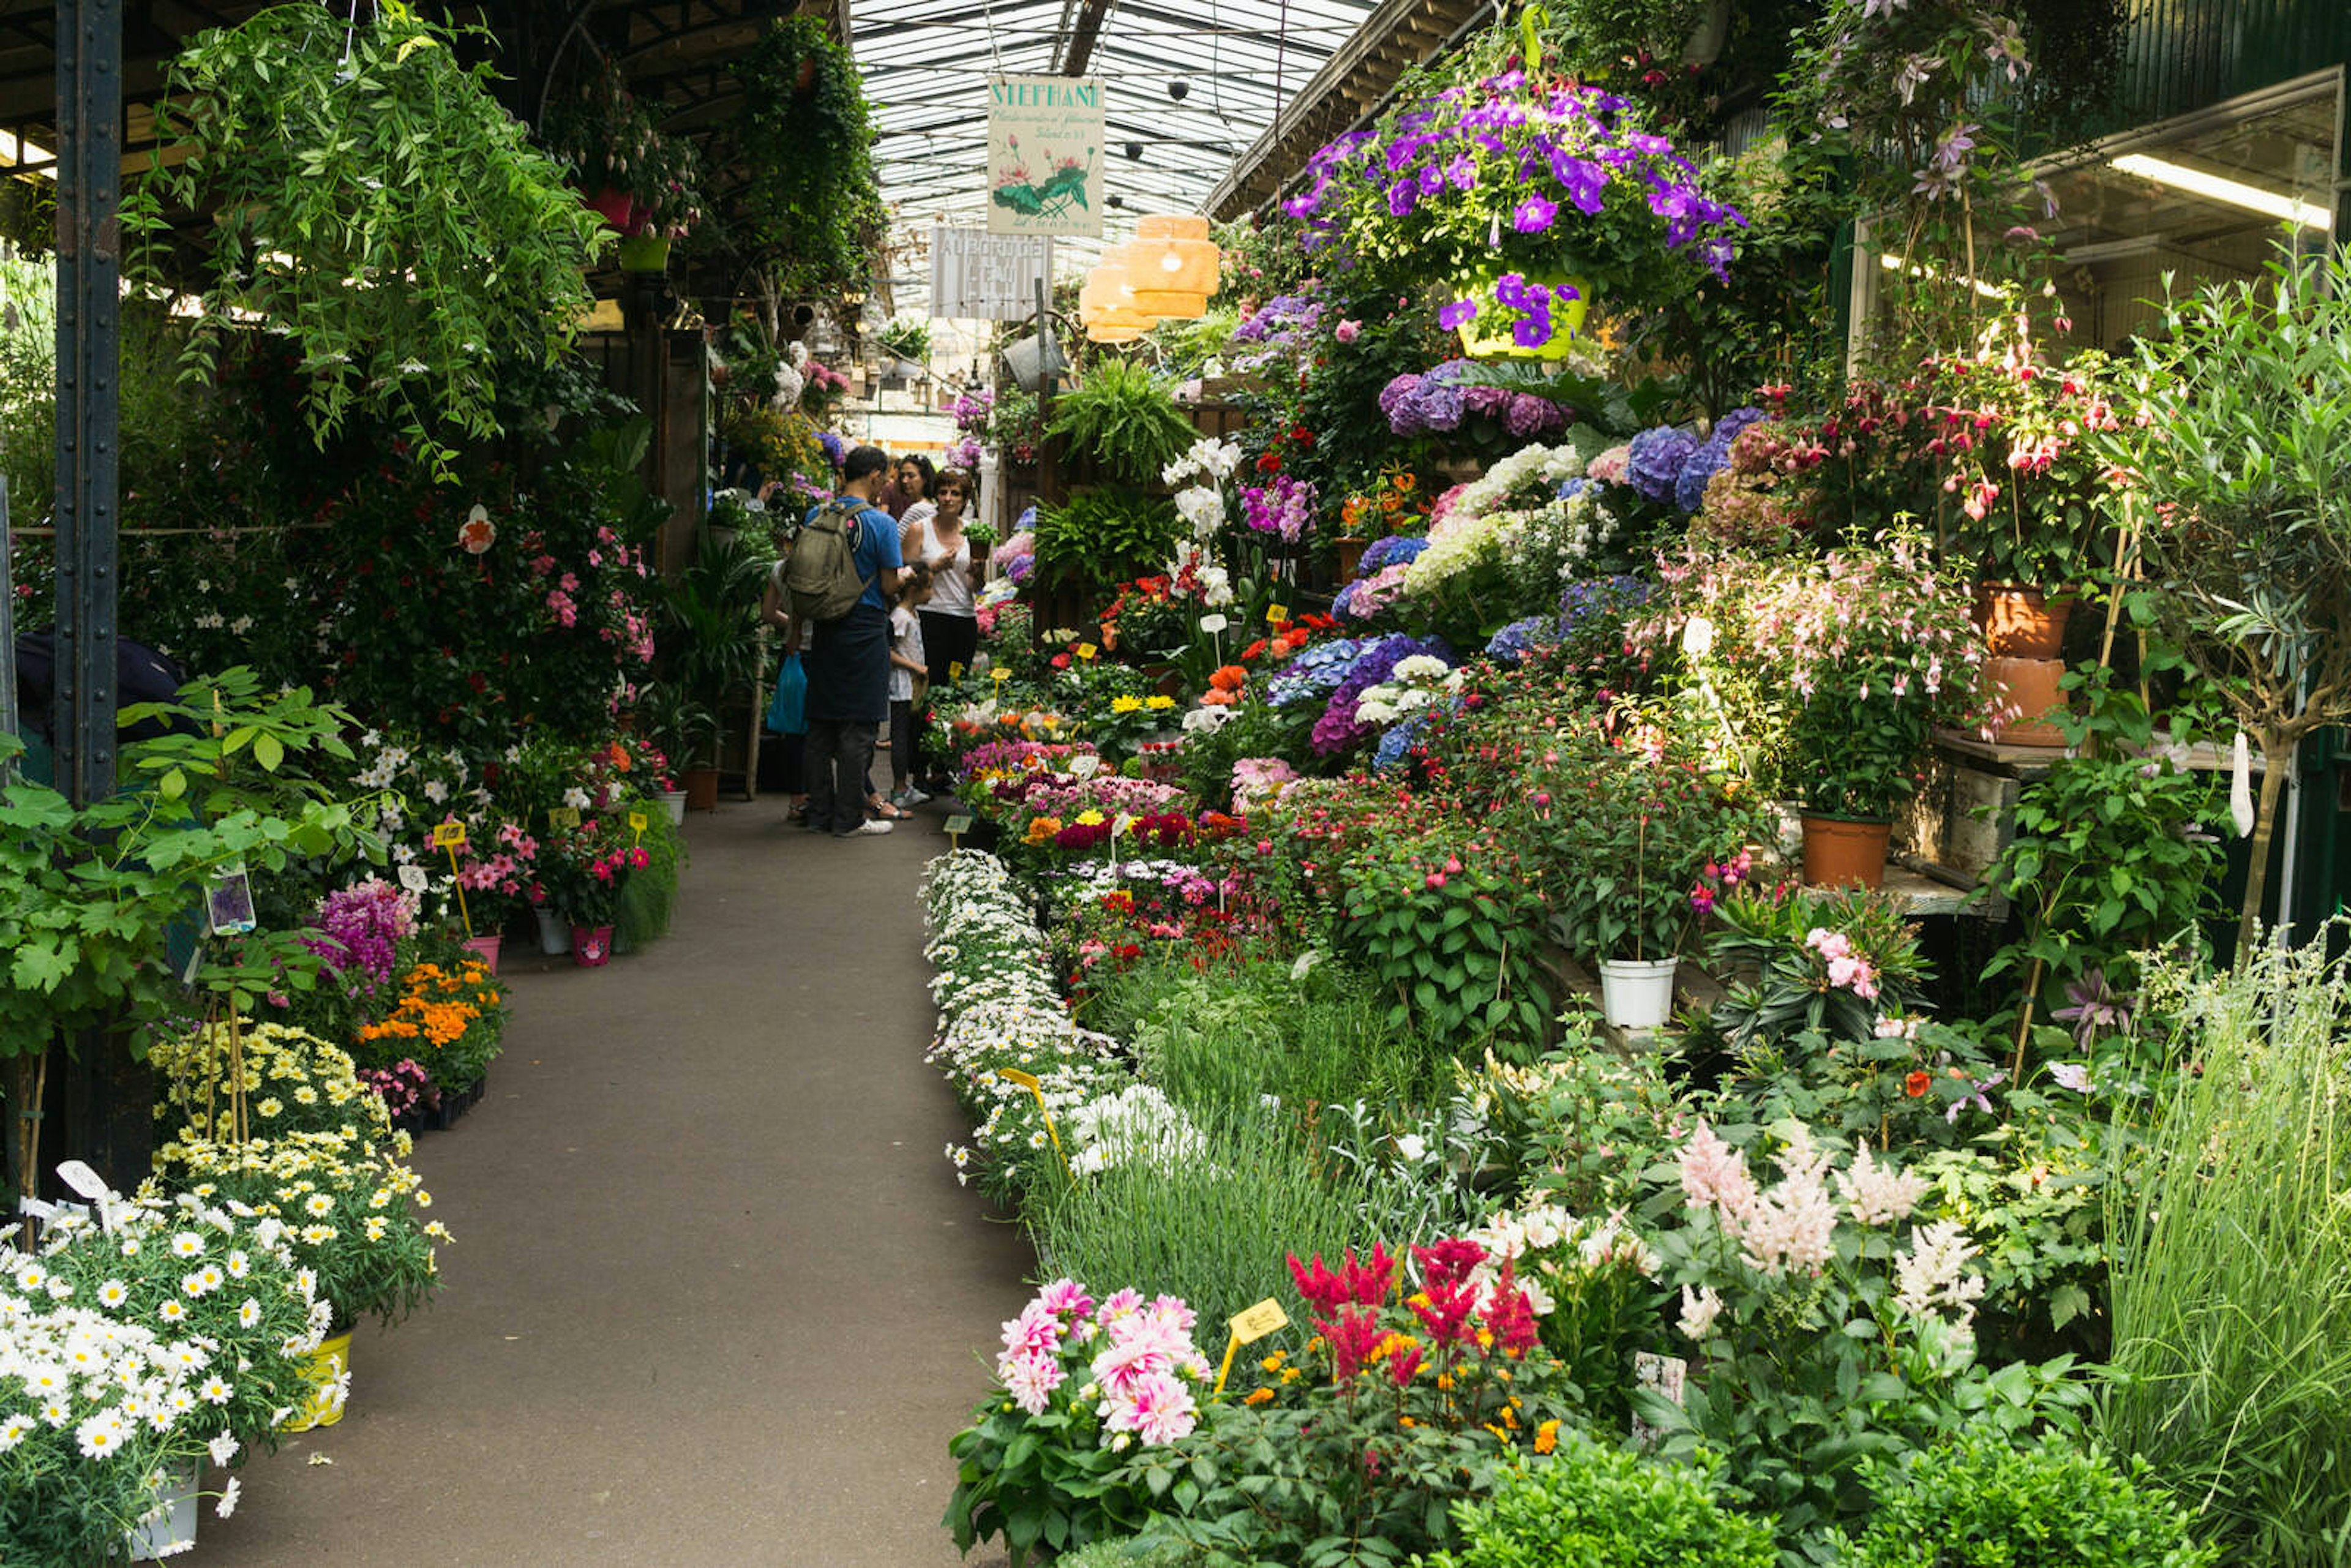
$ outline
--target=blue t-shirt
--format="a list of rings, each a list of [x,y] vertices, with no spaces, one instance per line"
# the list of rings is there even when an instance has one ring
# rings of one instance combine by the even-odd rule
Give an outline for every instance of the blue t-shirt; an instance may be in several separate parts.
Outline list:
[[[857,515],[852,555],[858,575],[867,582],[859,602],[886,613],[889,605],[881,584],[880,571],[904,568],[897,526],[884,511],[867,504]],[[813,518],[818,508],[811,508],[807,517]]]

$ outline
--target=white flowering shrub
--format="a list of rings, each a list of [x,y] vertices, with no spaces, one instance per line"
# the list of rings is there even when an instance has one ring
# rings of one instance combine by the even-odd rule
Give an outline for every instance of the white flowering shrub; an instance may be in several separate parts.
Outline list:
[[[104,1220],[68,1212],[49,1221],[35,1251],[0,1244],[0,1563],[77,1563],[117,1560],[123,1537],[157,1502],[162,1474],[207,1458],[225,1466],[253,1445],[272,1443],[275,1425],[312,1392],[302,1359],[318,1347],[331,1312],[313,1271],[298,1266],[283,1223],[209,1194],[112,1199]],[[234,1480],[219,1503],[224,1516],[235,1503]]]
[[[946,1154],[965,1183],[977,1174],[998,1194],[1057,1177],[1065,1159],[1074,1162],[1081,1151],[1070,1145],[1071,1124],[1085,1107],[1131,1086],[1133,1074],[1117,1061],[1115,1040],[1075,1024],[1046,962],[1046,941],[1032,915],[1029,896],[993,855],[961,850],[933,861],[925,873],[923,890],[930,938],[925,953],[935,969],[931,990],[940,1012],[938,1034],[925,1060],[946,1074],[975,1124],[968,1144],[949,1145]],[[1037,1090],[1000,1076],[1008,1069],[1035,1076]]]
[[[1680,1406],[1651,1392],[1639,1396],[1639,1415],[1662,1431],[1665,1452],[1682,1458],[1706,1448],[1727,1457],[1732,1479],[1781,1515],[1783,1540],[1820,1538],[1836,1521],[1856,1517],[1868,1502],[1857,1467],[1865,1456],[1893,1459],[1969,1429],[2019,1436],[2045,1424],[2074,1429],[2088,1396],[2069,1357],[1988,1370],[1977,1360],[1972,1319],[1986,1281],[1970,1266],[1979,1249],[1962,1225],[1946,1219],[1904,1226],[1929,1184],[1879,1159],[1862,1139],[1844,1158],[1796,1122],[1775,1126],[1777,1179],[1766,1186],[1750,1170],[1747,1158],[1701,1121],[1682,1144],[1679,1159],[1687,1224],[1655,1238],[1666,1281],[1681,1291],[1677,1326],[1695,1363]]]

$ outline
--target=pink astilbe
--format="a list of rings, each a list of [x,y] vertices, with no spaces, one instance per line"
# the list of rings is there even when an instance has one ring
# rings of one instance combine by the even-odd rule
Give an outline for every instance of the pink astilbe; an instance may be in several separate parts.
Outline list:
[[[1891,1225],[1907,1216],[1930,1186],[1925,1178],[1903,1173],[1891,1166],[1877,1164],[1865,1139],[1856,1139],[1856,1155],[1848,1170],[1836,1176],[1836,1185],[1855,1220],[1865,1226]]]
[[[1783,1173],[1782,1179],[1734,1220],[1726,1218],[1725,1232],[1743,1243],[1742,1261],[1773,1278],[1791,1270],[1817,1273],[1830,1257],[1838,1212],[1825,1185],[1829,1155],[1816,1147],[1809,1131],[1799,1124],[1774,1160]]]
[[[1758,1191],[1741,1154],[1720,1140],[1707,1122],[1700,1120],[1683,1149],[1680,1161],[1681,1181],[1688,1207],[1716,1207],[1728,1219],[1742,1214],[1755,1203]]]

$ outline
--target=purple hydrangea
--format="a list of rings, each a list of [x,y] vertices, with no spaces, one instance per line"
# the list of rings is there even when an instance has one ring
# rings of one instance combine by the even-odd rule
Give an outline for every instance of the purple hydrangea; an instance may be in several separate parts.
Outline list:
[[[1374,768],[1384,771],[1392,770],[1403,765],[1412,747],[1420,739],[1427,726],[1433,710],[1425,708],[1407,715],[1383,733],[1374,749],[1373,759]]]
[[[837,468],[844,460],[847,449],[841,436],[828,429],[818,432],[818,439],[829,461]]]
[[[1680,471],[1698,444],[1693,434],[1674,426],[1659,426],[1636,434],[1630,443],[1626,476],[1627,484],[1647,500],[1663,503],[1672,499]]]
[[[1386,680],[1399,663],[1416,654],[1429,654],[1449,664],[1455,662],[1452,649],[1440,639],[1420,640],[1401,632],[1376,639],[1361,653],[1333,692],[1324,712],[1313,727],[1311,744],[1317,757],[1333,756],[1370,738],[1373,727],[1357,722],[1354,712],[1364,691]]]
[[[1732,411],[1719,421],[1706,441],[1688,456],[1677,478],[1674,490],[1674,502],[1683,511],[1695,512],[1702,504],[1707,485],[1728,463],[1730,445],[1741,431],[1765,416],[1763,410],[1750,406]]]
[[[1647,601],[1651,586],[1639,578],[1622,575],[1605,578],[1573,580],[1565,585],[1560,598],[1559,634],[1564,639],[1593,618],[1636,609]]]

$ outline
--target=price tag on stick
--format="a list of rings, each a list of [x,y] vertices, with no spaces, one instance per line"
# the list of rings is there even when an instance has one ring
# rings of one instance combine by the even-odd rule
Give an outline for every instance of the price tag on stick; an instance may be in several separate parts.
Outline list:
[[[967,813],[959,812],[949,817],[944,824],[945,831],[951,841],[951,850],[960,850],[959,839],[965,833],[969,831],[973,825],[973,818]]]
[[[648,819],[645,812],[639,810],[629,812],[627,819],[627,822],[632,832],[635,841],[640,841],[648,824]]]
[[[1269,606],[1266,612],[1265,618],[1270,626],[1279,627],[1287,623],[1290,618],[1290,612],[1287,607],[1278,602]]]
[[[1071,1181],[1074,1184],[1074,1173],[1070,1165],[1041,1090],[1041,1083],[1036,1075],[1021,1070],[1006,1068],[998,1070],[998,1078],[1029,1090],[1034,1096],[1047,1132]]]
[[[965,672],[965,666],[961,661],[952,661],[948,668],[948,677],[950,681],[960,681]]]
[[[549,810],[548,820],[550,829],[562,830],[577,830],[583,820],[578,808],[559,807]]]
[[[1221,1395],[1238,1350],[1288,1324],[1287,1314],[1275,1298],[1268,1298],[1228,1320],[1229,1336],[1213,1394]]]
[[[434,825],[431,841],[434,847],[445,848],[448,853],[461,913],[461,919],[468,939],[473,936],[460,869],[457,851],[466,843],[466,832],[464,823],[455,821],[446,821]]]

